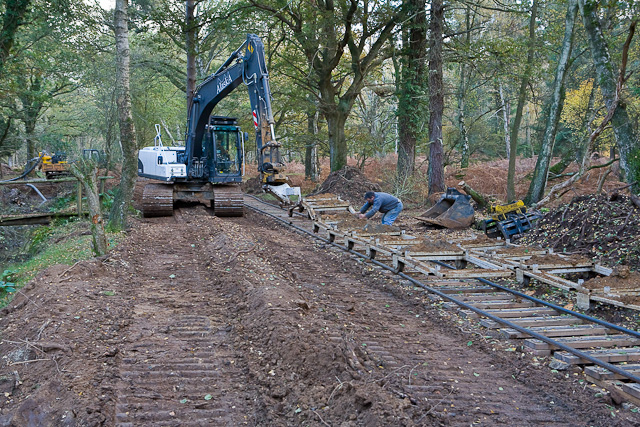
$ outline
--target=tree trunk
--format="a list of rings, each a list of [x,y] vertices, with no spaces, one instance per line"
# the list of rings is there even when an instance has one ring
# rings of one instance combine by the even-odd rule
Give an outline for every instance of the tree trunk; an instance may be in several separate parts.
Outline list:
[[[558,61],[557,69],[554,84],[554,89],[549,109],[549,113],[541,147],[532,179],[525,201],[527,205],[538,202],[543,197],[545,189],[557,131],[565,96],[565,79],[573,45],[574,31],[575,23],[577,12],[577,0],[569,0],[565,22],[565,32],[560,57]]]
[[[28,160],[32,159],[38,156],[37,153],[35,133],[35,128],[36,122],[32,118],[28,117],[23,120],[25,128],[26,151]]]
[[[70,171],[81,183],[84,189],[87,199],[89,211],[89,215],[91,222],[92,248],[95,256],[100,256],[106,254],[108,250],[106,235],[104,227],[104,220],[101,209],[98,186],[98,168],[97,163],[91,160],[81,160],[71,164]]]
[[[460,84],[458,90],[458,117],[459,139],[459,144],[461,147],[461,168],[468,168],[469,164],[470,152],[469,142],[466,124],[465,107],[466,85],[467,83],[468,67],[465,61],[460,63]],[[465,16],[465,28],[466,32],[465,43],[465,47],[467,50],[471,48],[471,6],[467,5]]]
[[[618,77],[615,72],[597,14],[598,2],[593,0],[579,0],[579,5],[595,66],[598,84],[604,98],[607,109],[611,109],[614,104],[618,103],[613,114],[611,121],[620,155],[620,167],[624,171],[626,183],[635,183],[632,187],[633,192],[638,192],[640,185],[638,181],[640,177],[640,163],[637,158],[640,154],[640,149],[637,145],[637,138],[627,111],[625,102],[619,99]]]
[[[28,160],[37,157],[37,151],[35,133],[36,124],[44,105],[42,101],[42,79],[37,75],[28,80],[25,76],[19,76],[18,81],[23,91],[19,96],[22,107],[20,114],[25,129],[26,151]]]
[[[305,178],[309,179],[314,182],[318,181],[317,154],[317,146],[316,137],[318,133],[318,122],[319,114],[317,110],[307,112],[307,133],[309,136],[309,140],[305,145]]]
[[[187,58],[187,77],[186,84],[187,106],[187,116],[194,95],[196,84],[196,24],[194,18],[195,0],[187,0],[186,3],[185,42]]]
[[[130,78],[129,55],[127,0],[116,0],[116,6],[114,16],[114,23],[116,43],[116,70],[117,102],[120,132],[120,138],[123,155],[123,160],[120,184],[113,203],[109,218],[109,226],[116,230],[124,229],[127,224],[127,217],[133,196],[135,184],[137,177],[137,148],[134,125],[131,110],[131,103],[129,82]]]
[[[477,203],[479,208],[484,208],[490,205],[487,197],[475,190],[471,187],[465,182],[461,181],[458,185]]]
[[[347,154],[348,154],[344,128],[348,113],[346,114],[342,113],[336,109],[329,114],[324,114],[327,121],[329,145],[330,149],[330,159],[331,171],[336,171],[344,168],[347,164]]]
[[[506,156],[508,159],[510,156],[510,136],[509,132],[510,122],[510,104],[509,99],[505,97],[502,83],[498,83],[499,108],[502,112],[502,116],[505,148]]]
[[[461,168],[468,168],[469,164],[470,152],[469,142],[465,118],[465,110],[466,80],[467,68],[466,64],[460,64],[460,83],[458,93],[458,119],[459,137],[461,149]]]
[[[429,195],[445,191],[444,170],[444,153],[442,135],[442,121],[444,106],[442,59],[444,11],[442,0],[433,0],[431,6],[430,39],[429,62],[429,82],[430,102],[429,135],[430,145],[428,175],[429,183]]]
[[[420,135],[424,116],[421,99],[425,91],[425,82],[424,77],[426,53],[426,0],[408,0],[410,17],[408,35],[405,41],[405,60],[403,64],[399,95],[398,110],[398,149],[397,174],[399,179],[404,180],[411,176],[414,172],[415,162],[416,145]]]
[[[538,5],[538,0],[534,0],[532,6],[529,27],[529,46],[526,67],[522,78],[518,96],[518,102],[514,119],[512,126],[510,139],[509,162],[507,181],[507,201],[513,201],[516,199],[515,188],[515,167],[517,155],[518,134],[522,117],[523,109],[526,98],[526,93],[532,71],[535,48],[535,33],[537,9]]]

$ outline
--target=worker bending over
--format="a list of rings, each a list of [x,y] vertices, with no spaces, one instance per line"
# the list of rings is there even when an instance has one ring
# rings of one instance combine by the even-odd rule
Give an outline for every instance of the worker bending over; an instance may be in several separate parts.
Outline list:
[[[382,224],[388,225],[392,225],[402,210],[403,208],[402,202],[397,198],[390,194],[382,192],[374,192],[370,191],[364,194],[365,203],[360,210],[359,218],[363,219],[365,218],[369,219],[375,215],[378,211],[384,214],[382,218]]]

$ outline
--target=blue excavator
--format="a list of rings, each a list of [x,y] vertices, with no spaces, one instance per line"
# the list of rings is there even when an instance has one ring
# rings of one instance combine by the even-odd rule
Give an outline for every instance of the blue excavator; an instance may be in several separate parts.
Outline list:
[[[157,135],[153,146],[139,150],[138,161],[138,175],[160,182],[147,184],[143,192],[142,210],[144,216],[171,216],[175,201],[199,202],[211,206],[216,216],[243,216],[243,196],[240,185],[244,171],[244,143],[249,134],[241,132],[236,118],[211,115],[215,106],[241,84],[247,86],[256,134],[256,156],[263,190],[274,195],[282,205],[293,205],[292,196],[297,196],[297,203],[301,200],[300,188],[289,186],[280,152],[281,145],[275,138],[269,79],[265,60],[263,43],[257,35],[248,34],[246,40],[225,62],[218,70],[207,78],[197,87],[189,107],[185,146],[164,146],[160,134],[160,126],[156,126]]]

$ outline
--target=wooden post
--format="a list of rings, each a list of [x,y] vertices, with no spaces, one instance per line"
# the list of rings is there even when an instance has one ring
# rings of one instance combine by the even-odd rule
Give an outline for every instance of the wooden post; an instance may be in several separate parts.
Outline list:
[[[79,179],[78,181],[77,179],[77,214],[79,218],[82,216],[82,184]]]
[[[102,179],[102,177],[100,177],[100,189],[99,193],[101,202],[102,201],[103,193],[104,195],[105,185],[105,179]]]

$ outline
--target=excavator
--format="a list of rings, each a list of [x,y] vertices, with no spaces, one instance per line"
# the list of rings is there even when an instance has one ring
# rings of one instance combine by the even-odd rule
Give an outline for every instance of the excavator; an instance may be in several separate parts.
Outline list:
[[[256,134],[256,156],[263,190],[275,196],[282,205],[291,206],[294,202],[291,197],[296,195],[298,204],[302,199],[299,187],[290,187],[280,152],[281,144],[275,139],[274,122],[271,104],[271,94],[262,41],[257,35],[248,34],[246,40],[222,65],[219,69],[204,80],[196,89],[188,110],[187,129],[184,147],[163,146],[159,125],[153,146],[140,149],[138,157],[138,175],[161,182],[147,184],[143,191],[142,211],[145,217],[173,215],[174,201],[200,202],[212,206],[215,216],[243,216],[243,196],[240,186],[244,170],[244,145],[249,133],[242,134],[236,118],[211,115],[215,106],[241,84],[247,86]]]

